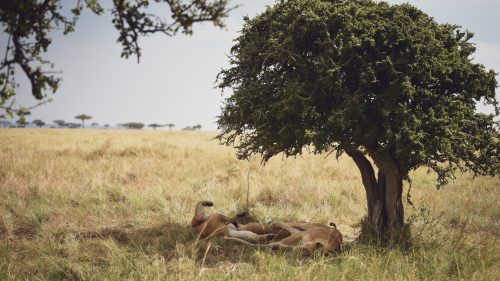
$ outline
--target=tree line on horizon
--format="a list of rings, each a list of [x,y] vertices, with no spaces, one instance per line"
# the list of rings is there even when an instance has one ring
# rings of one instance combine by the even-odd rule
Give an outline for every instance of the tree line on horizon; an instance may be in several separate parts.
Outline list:
[[[5,127],[14,128],[24,128],[30,124],[31,124],[39,128],[47,127],[54,128],[85,128],[85,120],[89,120],[92,119],[92,116],[85,114],[80,114],[75,116],[75,119],[79,119],[81,123],[67,122],[61,119],[57,119],[52,121],[54,125],[50,125],[40,119],[36,119],[30,122],[27,121],[25,117],[31,115],[31,112],[27,111],[18,119],[14,122],[4,119],[0,120],[0,127],[7,128]],[[119,123],[115,126],[119,128],[142,130],[146,125],[145,123],[139,122],[127,122],[125,123]],[[152,123],[146,126],[149,127],[155,130],[159,128],[167,127],[171,131],[175,124],[171,123],[164,124]],[[187,126],[181,130],[190,130],[192,131],[201,130],[202,126],[200,124],[192,126]],[[94,122],[89,125],[93,128],[110,128],[110,124],[104,124],[103,126],[99,126],[99,123]]]

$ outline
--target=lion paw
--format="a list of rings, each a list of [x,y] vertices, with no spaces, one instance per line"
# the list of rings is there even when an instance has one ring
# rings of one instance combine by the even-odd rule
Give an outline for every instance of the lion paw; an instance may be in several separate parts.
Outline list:
[[[248,213],[245,211],[241,211],[237,213],[237,217],[241,217],[239,218],[247,216]]]
[[[202,201],[202,206],[209,207],[211,207],[215,204],[211,201]]]

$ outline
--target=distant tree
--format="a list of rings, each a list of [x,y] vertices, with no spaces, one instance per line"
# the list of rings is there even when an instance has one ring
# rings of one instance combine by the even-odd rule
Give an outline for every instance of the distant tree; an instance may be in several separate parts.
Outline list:
[[[500,136],[498,119],[499,109],[495,91],[498,85],[495,72],[474,61],[475,44],[469,41],[473,35],[455,25],[437,23],[435,19],[409,4],[392,5],[382,1],[360,0],[353,1],[337,0],[281,0],[254,19],[247,20],[231,51],[230,67],[219,74],[219,88],[232,90],[217,121],[221,133],[217,136],[223,143],[237,147],[239,157],[245,159],[254,154],[262,154],[264,162],[276,155],[293,156],[302,153],[306,146],[316,153],[335,153],[337,157],[345,153],[352,158],[360,172],[367,199],[367,229],[378,234],[391,233],[404,225],[403,180],[410,181],[410,172],[421,167],[427,167],[437,173],[437,187],[447,184],[457,170],[471,172],[475,175],[500,175]],[[490,105],[495,109],[495,114],[486,114],[475,111],[478,102]]]
[[[169,131],[173,130],[171,129],[176,125],[172,123],[167,124],[166,125],[169,129]]]
[[[36,119],[32,121],[32,124],[34,124],[38,127],[40,128],[44,126],[45,126],[45,122],[40,119]]]
[[[49,92],[55,93],[60,85],[61,79],[50,69],[54,67],[44,56],[53,41],[51,37],[56,29],[61,30],[64,35],[73,32],[79,17],[83,10],[89,10],[95,14],[102,15],[106,11],[110,11],[113,18],[112,23],[119,35],[117,40],[122,46],[121,57],[136,56],[139,61],[141,53],[138,39],[153,34],[163,34],[169,36],[173,36],[179,32],[192,35],[194,23],[209,22],[220,28],[224,26],[223,20],[231,9],[228,0],[124,0],[102,1],[96,0],[74,1],[52,0],[2,0],[0,6],[0,24],[3,32],[7,34],[5,44],[4,56],[0,62],[0,108],[5,109],[10,116],[14,110],[12,106],[2,107],[6,103],[17,95],[14,71],[18,69],[22,71],[31,84],[31,94],[38,100],[46,100]],[[104,9],[102,2],[109,4],[109,9]],[[161,10],[163,13],[154,13]]]
[[[80,128],[81,126],[81,124],[75,123],[66,123],[65,125],[66,127],[71,129],[76,128]]]
[[[0,126],[4,128],[8,127],[13,124],[11,123],[13,122],[8,121],[10,120],[3,119],[1,120],[0,121]]]
[[[58,120],[53,120],[53,123],[57,124],[59,127],[65,127],[66,123],[64,120],[56,119]]]
[[[109,128],[111,126],[109,124],[105,124],[104,126],[105,128]]]
[[[164,127],[167,125],[162,125],[155,123],[151,124],[149,124],[148,127],[150,127],[154,129],[155,130],[158,128]]]
[[[199,123],[198,125],[191,126],[187,126],[182,129],[184,131],[191,130],[189,131],[201,130],[201,126],[202,127]]]
[[[24,118],[21,118],[17,120],[16,123],[18,128],[25,128],[28,123]]]
[[[6,119],[1,119],[0,117],[0,126],[5,128],[6,127],[7,127],[12,124],[11,123],[10,121]]]
[[[134,122],[130,122],[121,124],[120,125],[128,129],[141,129],[145,126],[144,123]]]
[[[81,114],[76,116],[75,115],[75,119],[77,119],[81,120],[82,123],[81,124],[82,128],[84,128],[84,120],[87,120],[92,118],[93,117],[85,114]]]
[[[94,128],[98,127],[99,124],[97,122],[93,122],[92,124],[91,122],[91,126]]]

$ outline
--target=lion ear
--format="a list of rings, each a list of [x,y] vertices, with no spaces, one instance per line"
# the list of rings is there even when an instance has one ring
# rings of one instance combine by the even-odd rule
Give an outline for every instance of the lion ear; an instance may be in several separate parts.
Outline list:
[[[334,222],[330,222],[330,226],[333,227],[337,228],[336,227],[336,224]]]

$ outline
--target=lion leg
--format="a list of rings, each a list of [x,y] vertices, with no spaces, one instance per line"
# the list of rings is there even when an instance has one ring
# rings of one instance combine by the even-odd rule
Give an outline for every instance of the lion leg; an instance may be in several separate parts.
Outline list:
[[[288,224],[284,223],[276,223],[272,226],[283,229],[289,232],[293,235],[302,232],[302,231],[297,229],[293,227]]]
[[[279,243],[286,245],[289,245],[297,243],[302,237],[302,233],[298,232],[298,233],[293,234],[288,237],[285,238],[278,242]]]
[[[275,242],[268,245],[274,250],[283,249],[292,249],[295,247],[288,245],[284,244],[280,242]]]
[[[244,217],[248,214],[242,210],[235,215],[231,217],[225,217],[224,223],[225,222],[227,224],[234,223],[232,224],[236,224],[237,219],[240,218]]]
[[[306,242],[294,248],[304,253],[308,253],[312,252],[318,247],[318,243],[317,243],[311,241],[307,242]]]
[[[205,207],[209,207],[213,206],[213,203],[210,201],[199,201],[196,206],[195,209],[195,214],[193,219],[201,221],[207,220],[208,216],[205,211]]]
[[[265,242],[274,238],[274,234],[269,234],[259,235],[254,233],[250,231],[242,230],[237,230],[235,226],[229,223],[228,228],[228,236],[245,240],[249,240],[257,242]]]
[[[302,233],[298,232],[298,233],[293,234],[285,238],[280,241],[272,243],[269,245],[274,249],[279,249],[290,248],[294,248],[294,247],[290,245],[297,243],[302,237]]]

